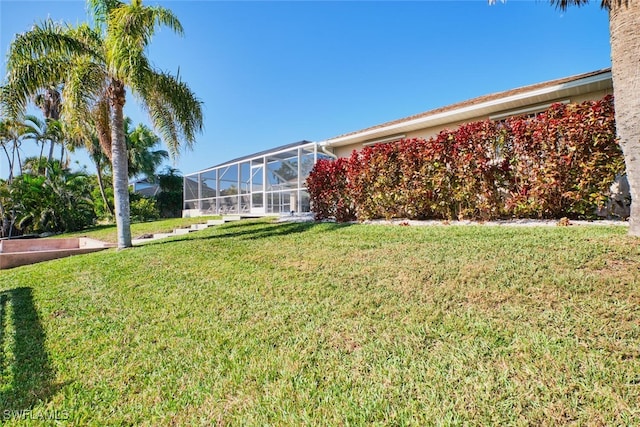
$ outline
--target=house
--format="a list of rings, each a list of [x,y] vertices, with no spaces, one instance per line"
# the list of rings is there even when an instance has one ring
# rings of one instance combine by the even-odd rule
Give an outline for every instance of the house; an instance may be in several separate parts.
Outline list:
[[[152,197],[156,196],[160,189],[158,184],[152,182],[147,178],[137,180],[129,183],[129,186],[132,192],[140,195],[144,197]]]
[[[599,99],[613,93],[611,69],[604,69],[596,71],[522,87],[479,97],[317,142],[302,141],[243,157],[185,176],[184,181],[184,216],[222,213],[249,214],[280,214],[294,212],[306,212],[310,210],[309,197],[305,187],[305,180],[317,160],[321,158],[349,157],[353,151],[368,145],[391,142],[406,138],[428,138],[436,135],[445,128],[454,129],[464,123],[482,120],[501,120],[510,116],[532,115],[542,112],[555,103],[576,103]]]

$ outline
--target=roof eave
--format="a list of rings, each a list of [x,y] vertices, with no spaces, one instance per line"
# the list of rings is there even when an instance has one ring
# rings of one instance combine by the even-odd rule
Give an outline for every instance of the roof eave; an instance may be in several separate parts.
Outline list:
[[[482,116],[489,116],[507,110],[515,109],[525,105],[543,104],[552,100],[581,94],[604,89],[610,86],[611,72],[606,72],[567,82],[537,89],[455,109],[392,124],[326,140],[321,142],[321,146],[336,147],[359,143],[372,139],[446,124],[458,122]]]

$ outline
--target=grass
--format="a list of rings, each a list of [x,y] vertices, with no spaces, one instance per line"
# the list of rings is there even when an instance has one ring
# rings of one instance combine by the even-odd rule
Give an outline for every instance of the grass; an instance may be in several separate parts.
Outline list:
[[[131,227],[132,238],[137,238],[142,235],[158,233],[168,233],[177,228],[186,228],[193,224],[197,224],[204,223],[208,220],[213,219],[220,219],[220,216],[210,216],[206,217],[180,218],[167,219],[149,222],[133,223]],[[54,236],[54,238],[67,237],[89,237],[106,242],[117,243],[117,233],[115,224],[109,225],[101,225],[86,229],[81,231]]]
[[[640,241],[626,236],[624,227],[507,228],[478,226],[409,227],[362,225],[272,223],[262,220],[233,223],[124,251],[109,250],[0,272],[0,415],[7,426],[49,417],[81,425],[494,425],[640,425]]]

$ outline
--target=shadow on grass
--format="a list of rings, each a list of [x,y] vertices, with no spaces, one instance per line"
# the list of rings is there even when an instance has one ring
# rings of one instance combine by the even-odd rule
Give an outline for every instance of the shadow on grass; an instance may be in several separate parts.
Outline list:
[[[31,288],[22,287],[0,292],[0,381],[0,419],[14,416],[19,417],[39,403],[48,401],[62,386],[52,384],[55,375],[50,363],[45,347],[45,334],[35,307]],[[8,339],[7,332],[13,330],[13,340]],[[11,315],[7,314],[10,308]]]
[[[284,222],[276,223],[254,222],[247,222],[240,221],[233,223],[219,226],[220,232],[213,235],[197,236],[190,236],[183,239],[174,239],[167,241],[159,241],[155,243],[151,243],[145,246],[156,244],[168,244],[190,240],[207,240],[227,238],[238,238],[242,240],[252,240],[283,236],[313,231],[330,232],[350,226],[350,223],[329,223],[307,222]]]

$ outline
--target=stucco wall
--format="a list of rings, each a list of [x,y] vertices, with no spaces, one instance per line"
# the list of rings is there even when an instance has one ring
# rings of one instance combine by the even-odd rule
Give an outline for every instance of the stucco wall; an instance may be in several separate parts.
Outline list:
[[[405,139],[416,138],[422,138],[427,139],[436,135],[444,129],[454,129],[458,127],[462,124],[477,121],[486,120],[490,116],[484,115],[467,120],[453,122],[433,127],[429,127],[405,133]],[[598,100],[603,98],[604,96],[613,94],[613,89],[607,89],[588,93],[576,96],[569,99],[569,103],[579,103],[590,100]],[[363,148],[367,142],[364,142],[336,147],[333,148],[333,152],[339,157],[349,157],[354,150],[359,150]],[[566,97],[545,102],[545,104],[550,104],[556,102],[567,101]],[[494,112],[492,116],[504,114],[508,113],[508,110]],[[369,141],[374,141],[381,138],[380,136],[376,136]]]

